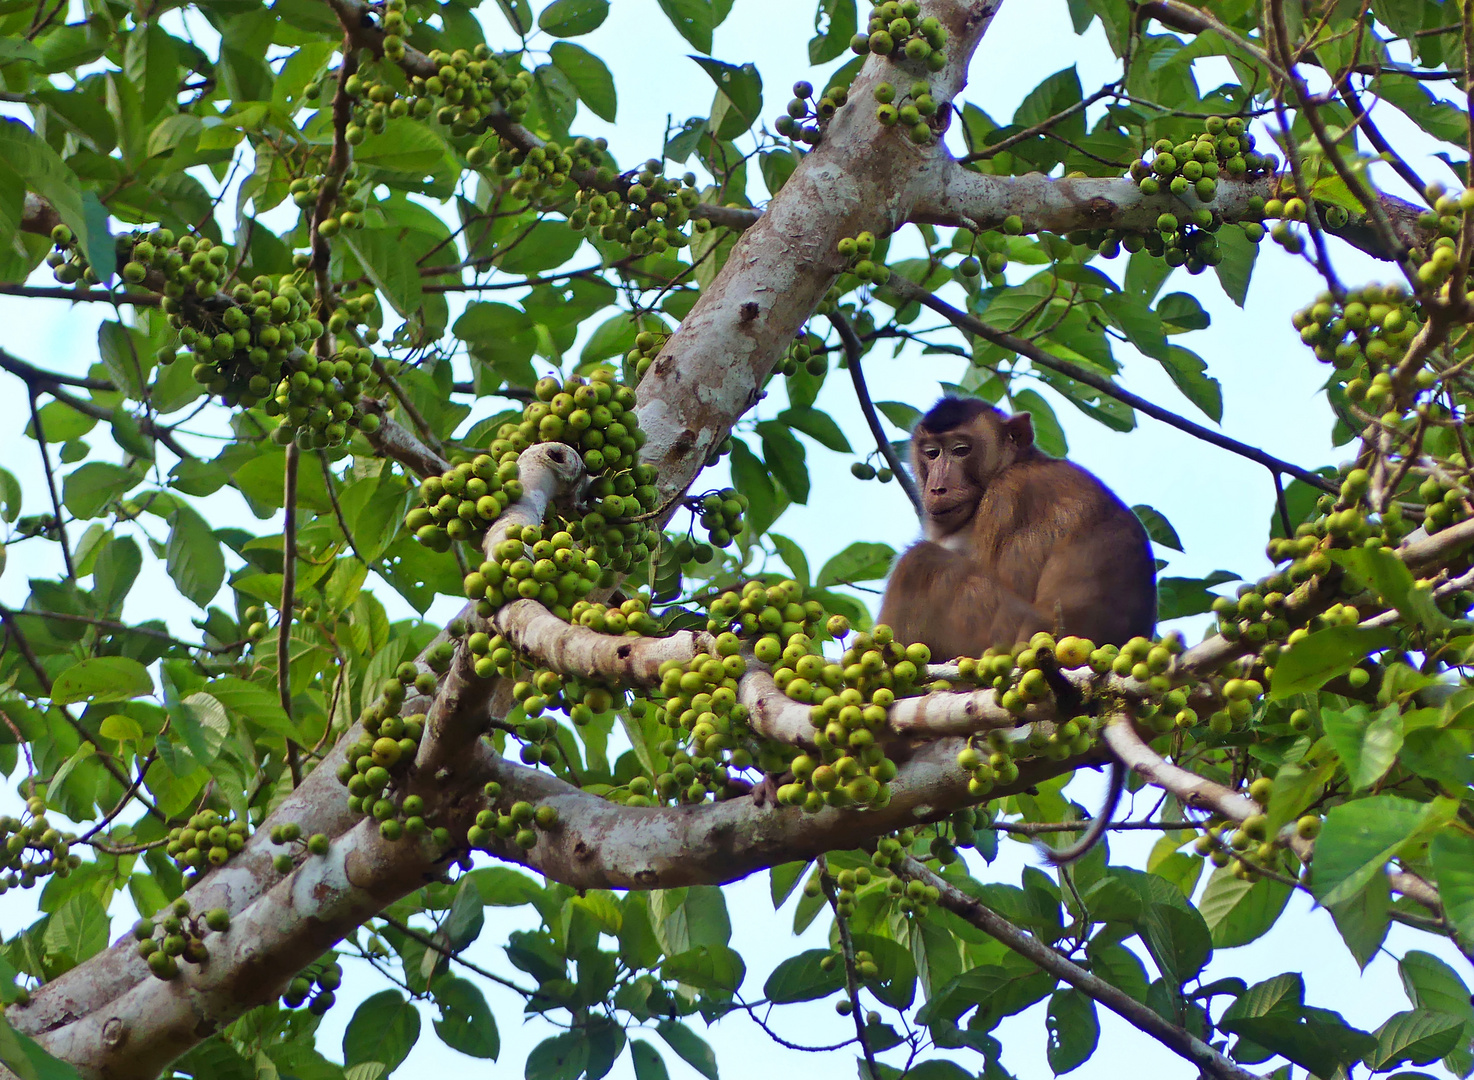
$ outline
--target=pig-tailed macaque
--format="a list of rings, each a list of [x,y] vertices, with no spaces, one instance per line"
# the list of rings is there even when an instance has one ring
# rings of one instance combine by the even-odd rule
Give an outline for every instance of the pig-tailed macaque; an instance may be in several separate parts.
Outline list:
[[[1155,566],[1147,534],[1135,515],[1095,476],[1069,461],[1050,457],[1036,447],[1028,414],[1008,416],[976,399],[944,398],[919,420],[911,439],[911,459],[922,504],[923,538],[899,558],[887,585],[879,617],[902,642],[923,642],[937,659],[981,656],[989,647],[1007,649],[1041,631],[1118,645],[1153,632],[1156,614]],[[1124,787],[1125,769],[1113,760],[1108,803],[1075,845],[1045,853],[1056,864],[1073,861],[1090,849],[1104,833]]]

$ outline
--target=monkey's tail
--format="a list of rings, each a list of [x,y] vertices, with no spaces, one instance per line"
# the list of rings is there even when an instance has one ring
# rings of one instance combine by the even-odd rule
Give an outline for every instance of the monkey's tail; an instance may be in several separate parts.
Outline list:
[[[1064,848],[1053,848],[1036,840],[1035,845],[1045,860],[1054,867],[1074,863],[1088,853],[1102,838],[1113,821],[1125,788],[1127,769],[1121,762],[1113,758],[1110,763],[1110,769],[1108,793],[1100,812],[1090,823],[1083,836],[1073,844]]]

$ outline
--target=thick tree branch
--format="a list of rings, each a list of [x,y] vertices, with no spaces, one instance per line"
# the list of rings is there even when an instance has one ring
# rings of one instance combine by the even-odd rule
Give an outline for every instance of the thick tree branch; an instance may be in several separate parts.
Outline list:
[[[1036,174],[1020,176],[995,176],[979,173],[951,161],[932,163],[929,188],[917,201],[910,218],[915,221],[985,230],[999,230],[1007,216],[1019,216],[1026,232],[1045,230],[1061,233],[1077,230],[1108,228],[1141,231],[1153,230],[1158,217],[1165,212],[1181,213],[1186,203],[1172,194],[1145,195],[1131,179],[1051,178]],[[1279,178],[1266,177],[1250,181],[1220,180],[1215,198],[1208,203],[1192,202],[1214,210],[1228,223],[1255,219],[1248,202],[1254,196],[1267,200],[1276,193]],[[1400,244],[1407,248],[1421,243],[1425,237],[1416,220],[1421,208],[1389,195],[1379,194],[1376,205]],[[1402,257],[1400,250],[1389,250],[1370,221],[1358,217],[1339,229],[1328,231],[1377,259],[1394,260]]]

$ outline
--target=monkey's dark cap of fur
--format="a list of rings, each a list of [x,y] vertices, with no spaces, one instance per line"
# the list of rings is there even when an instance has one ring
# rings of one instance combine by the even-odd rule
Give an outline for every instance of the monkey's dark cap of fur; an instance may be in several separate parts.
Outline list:
[[[980,414],[987,412],[997,413],[996,409],[986,402],[973,398],[944,397],[922,417],[919,426],[933,432],[946,432],[962,426]]]

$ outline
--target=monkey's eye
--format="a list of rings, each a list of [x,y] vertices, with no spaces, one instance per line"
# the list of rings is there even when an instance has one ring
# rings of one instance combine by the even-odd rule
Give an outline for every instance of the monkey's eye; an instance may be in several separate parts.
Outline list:
[[[956,456],[965,456],[969,453],[971,449],[970,445],[964,444],[958,444],[952,448],[952,453]]]
[[[928,460],[935,460],[941,452],[939,447],[927,446],[922,451],[922,455]]]

